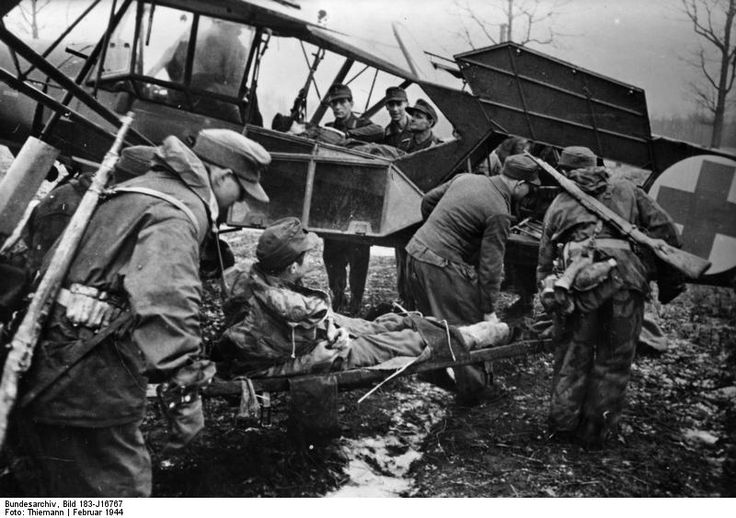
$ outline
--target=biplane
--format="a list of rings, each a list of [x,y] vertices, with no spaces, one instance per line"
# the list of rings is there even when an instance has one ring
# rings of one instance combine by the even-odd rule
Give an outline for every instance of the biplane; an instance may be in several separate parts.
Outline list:
[[[191,143],[200,128],[217,126],[234,128],[261,142],[275,158],[264,185],[272,200],[270,204],[237,205],[228,216],[229,225],[260,228],[283,216],[298,216],[318,234],[379,244],[401,245],[420,222],[419,205],[422,193],[460,172],[471,171],[508,135],[526,137],[538,145],[558,149],[568,145],[587,145],[602,158],[649,171],[644,185],[682,226],[686,250],[710,259],[712,267],[698,282],[732,286],[736,272],[736,190],[733,155],[651,134],[644,91],[515,44],[505,43],[444,58],[418,50],[395,28],[397,45],[370,43],[302,19],[298,4],[276,0],[224,0],[216,3],[192,0],[90,0],[88,7],[58,37],[43,48],[23,41],[4,24],[0,25],[0,81],[6,84],[0,104],[0,142],[16,153],[29,137],[39,140],[45,158],[23,156],[25,165],[11,168],[0,189],[0,236],[10,236],[25,207],[57,157],[75,172],[96,163],[109,146],[120,115],[130,110],[135,116],[129,144],[157,143],[171,133]],[[390,160],[273,129],[264,124],[267,100],[296,98],[286,118],[320,125],[326,114],[321,97],[332,82],[346,82],[364,98],[366,115],[381,113],[383,86],[400,85],[413,88],[409,94],[427,98],[438,108],[453,133],[440,146]],[[204,34],[218,22],[235,28],[234,45],[242,46],[242,59],[230,67],[226,77],[206,84],[196,69],[197,60],[206,58]],[[83,46],[67,44],[75,29],[94,16],[102,30],[97,42]],[[513,235],[509,253],[531,260],[536,242],[527,234]],[[284,70],[283,52],[303,55],[306,81],[293,82],[294,70]],[[160,65],[168,50],[179,44],[183,53],[178,67]],[[6,16],[20,1],[4,2],[0,15]],[[272,84],[293,90],[274,94]]]
[[[0,92],[0,142],[19,155],[0,182],[0,246],[20,222],[27,205],[58,160],[73,172],[95,167],[111,144],[122,114],[132,111],[135,116],[127,144],[156,144],[172,134],[191,144],[200,128],[225,127],[241,131],[267,148],[274,160],[262,183],[272,202],[239,204],[232,208],[226,222],[233,227],[261,228],[285,216],[299,216],[308,228],[323,236],[390,246],[402,246],[421,222],[420,205],[423,193],[462,172],[471,172],[508,136],[521,136],[554,151],[569,145],[587,145],[601,158],[648,171],[644,185],[682,226],[686,250],[711,260],[713,266],[698,282],[732,286],[736,278],[736,156],[651,134],[644,91],[511,42],[459,54],[450,60],[414,49],[397,29],[397,45],[376,45],[301,19],[298,5],[280,0],[92,0],[79,18],[43,49],[24,41],[0,22],[0,81],[6,85]],[[321,98],[333,82],[349,84],[365,104],[364,113],[373,116],[382,111],[384,87],[398,85],[411,89],[409,98],[426,97],[438,110],[452,135],[437,146],[391,159],[285,131],[283,120],[320,126],[327,109]],[[207,46],[204,33],[226,23],[242,56],[214,82],[198,73],[196,63]],[[476,353],[464,363],[509,357],[544,350],[546,343],[535,341],[513,343],[497,350]],[[518,263],[535,264],[538,239],[521,232],[512,235],[507,253]],[[93,45],[75,46],[64,42],[74,29],[90,16],[104,21],[99,39]],[[336,382],[344,389],[385,377],[376,372],[340,373]],[[305,80],[293,81],[294,70],[286,70],[276,50],[303,57]],[[267,112],[274,99],[295,99],[285,115]],[[259,380],[261,390],[287,390],[289,380]],[[3,17],[20,2],[11,0],[0,7]],[[216,388],[223,393],[238,393],[239,384]],[[405,373],[445,366],[437,364],[408,369]],[[175,67],[165,61],[178,53],[181,58]],[[291,91],[275,95],[272,85]],[[269,121],[281,121],[277,130]],[[267,62],[276,53],[275,65]]]

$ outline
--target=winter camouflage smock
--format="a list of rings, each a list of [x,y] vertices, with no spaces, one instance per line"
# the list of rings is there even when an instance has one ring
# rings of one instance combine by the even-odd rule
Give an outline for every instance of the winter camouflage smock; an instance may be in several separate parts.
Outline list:
[[[630,181],[623,179],[612,179],[609,172],[603,167],[591,167],[570,171],[567,176],[579,185],[581,189],[653,238],[659,238],[678,248],[682,245],[679,235],[672,219],[652,198]],[[598,218],[586,209],[568,193],[562,192],[553,201],[545,215],[543,233],[540,245],[537,278],[539,282],[552,272],[554,260],[557,256],[557,245],[586,239],[593,234]],[[649,282],[656,274],[656,262],[649,250],[638,250],[598,247],[602,257],[596,259],[611,258],[615,259],[624,288],[636,290],[645,294],[649,292]],[[604,224],[598,238],[626,239],[609,226]]]
[[[199,248],[213,220],[217,217],[217,207],[204,164],[176,137],[168,137],[158,151],[151,171],[121,184],[117,187],[144,187],[167,194],[184,203],[195,217],[196,225],[184,211],[167,201],[149,195],[122,192],[112,195],[98,207],[82,239],[65,281],[65,286],[77,283],[106,292],[130,309],[133,319],[127,330],[105,340],[74,364],[70,364],[69,356],[74,344],[94,336],[93,331],[83,327],[73,327],[66,318],[64,308],[57,304],[35,355],[33,365],[24,380],[24,394],[20,400],[39,422],[99,427],[133,422],[143,417],[147,384],[151,376],[160,381],[199,354],[201,346],[199,312],[201,285],[199,277]],[[39,394],[35,388],[42,384],[46,386]]]

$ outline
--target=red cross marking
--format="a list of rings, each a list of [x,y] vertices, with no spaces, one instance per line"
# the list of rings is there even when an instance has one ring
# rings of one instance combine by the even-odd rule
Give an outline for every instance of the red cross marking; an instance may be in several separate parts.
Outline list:
[[[736,204],[727,200],[736,169],[731,165],[704,160],[702,164],[695,192],[690,192],[665,186],[661,186],[656,201],[672,216],[675,221],[683,226],[683,248],[704,258],[710,257],[715,235],[720,234],[736,238]]]

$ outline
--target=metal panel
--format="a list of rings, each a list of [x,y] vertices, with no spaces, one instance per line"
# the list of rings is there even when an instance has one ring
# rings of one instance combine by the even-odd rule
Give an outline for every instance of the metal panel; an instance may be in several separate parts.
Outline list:
[[[651,167],[649,140],[651,136],[644,90],[588,71],[513,43],[507,43],[454,56],[475,95],[480,96],[485,114],[507,133],[522,136],[538,142],[556,146],[581,145],[589,147],[601,156],[641,167]]]
[[[338,237],[356,237],[369,242],[380,239],[421,222],[420,208],[422,193],[392,164],[384,160],[350,156],[333,157],[320,155],[318,146],[313,154],[278,153],[272,152],[272,163],[260,181],[271,200],[269,204],[250,202],[236,204],[229,213],[228,224],[238,226],[264,227],[281,218],[288,216],[300,217],[307,228],[323,235]]]

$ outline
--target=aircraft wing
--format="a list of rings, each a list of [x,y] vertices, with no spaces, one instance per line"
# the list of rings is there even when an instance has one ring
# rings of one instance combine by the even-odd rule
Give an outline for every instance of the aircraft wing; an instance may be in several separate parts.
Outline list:
[[[421,81],[425,79],[415,76],[398,44],[391,45],[386,43],[350,35],[312,23],[298,16],[299,10],[274,0],[221,0],[217,2],[206,0],[162,0],[156,4],[188,10],[192,10],[201,14],[228,19],[238,22],[270,29],[275,35],[297,38],[399,77]]]
[[[414,80],[418,79],[407,66],[402,67],[404,60],[399,48],[380,44],[374,41],[369,41],[332,30],[313,26],[308,29],[311,35],[310,42],[333,52],[346,56],[383,71],[400,77]],[[369,44],[371,50],[366,50]],[[393,61],[398,59],[399,63]]]
[[[0,18],[4,17],[4,16],[18,5],[22,0],[6,0],[0,4]]]

